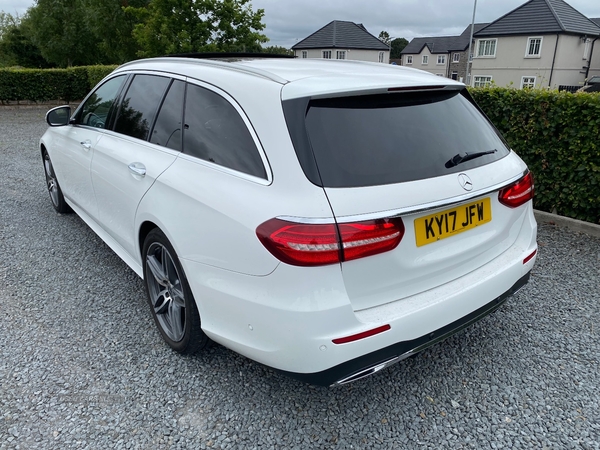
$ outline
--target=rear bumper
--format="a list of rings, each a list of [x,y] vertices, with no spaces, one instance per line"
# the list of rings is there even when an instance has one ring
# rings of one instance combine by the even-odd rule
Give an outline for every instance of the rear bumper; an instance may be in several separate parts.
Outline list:
[[[530,276],[530,271],[521,278],[508,290],[490,302],[469,314],[443,327],[412,340],[402,341],[360,357],[348,361],[323,371],[312,373],[300,373],[277,370],[282,373],[293,378],[315,385],[332,386],[344,384],[370,375],[392,364],[407,358],[439,342],[460,331],[495,311],[511,296],[527,284]]]

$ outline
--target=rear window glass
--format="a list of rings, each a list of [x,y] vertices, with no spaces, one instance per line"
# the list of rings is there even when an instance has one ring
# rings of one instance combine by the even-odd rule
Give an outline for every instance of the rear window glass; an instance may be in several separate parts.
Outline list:
[[[470,101],[457,91],[375,95],[317,100],[309,102],[305,120],[308,142],[312,150],[322,184],[326,187],[356,187],[398,183],[435,177],[463,171],[486,164],[504,157],[509,151],[495,129]],[[488,152],[492,152],[447,168],[447,162],[458,154]]]

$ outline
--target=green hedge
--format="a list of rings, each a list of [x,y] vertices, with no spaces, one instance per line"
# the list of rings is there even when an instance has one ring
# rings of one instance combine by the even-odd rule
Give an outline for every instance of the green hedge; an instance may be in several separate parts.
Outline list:
[[[0,103],[6,103],[24,101],[43,102],[51,100],[60,100],[69,102],[83,99],[88,92],[105,76],[112,72],[116,66],[85,66],[63,69],[0,69]]]
[[[512,148],[527,164],[534,175],[536,190],[534,208],[598,224],[600,223],[600,93],[575,93],[535,90],[522,90],[492,87],[480,89],[469,89],[472,95],[483,110],[502,133]]]

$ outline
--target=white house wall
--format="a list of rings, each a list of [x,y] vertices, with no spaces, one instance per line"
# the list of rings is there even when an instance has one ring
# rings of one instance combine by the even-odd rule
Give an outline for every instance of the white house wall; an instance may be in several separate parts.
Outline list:
[[[375,62],[379,62],[379,56],[380,50],[345,49],[339,48],[334,49],[328,48],[321,49],[295,50],[295,56],[301,59],[303,50],[307,52],[307,58],[322,58],[323,51],[331,51],[331,59],[336,59],[336,51],[346,51],[346,60],[353,60]],[[383,63],[389,64],[390,51],[383,51],[384,55]]]
[[[419,54],[407,55],[406,54],[402,55],[402,65],[422,70],[445,77],[448,73],[448,66],[451,55],[445,54],[446,60],[444,64],[437,64],[437,60],[438,54],[432,54],[426,45]],[[413,64],[406,64],[406,56],[412,56],[413,60]],[[423,64],[423,55],[428,55],[428,64]]]
[[[520,88],[522,77],[536,77],[536,87],[549,87],[555,90],[560,85],[582,85],[584,76],[581,72],[586,62],[583,58],[584,45],[579,36],[575,36],[562,34],[558,36],[558,47],[556,44],[558,35],[533,35],[527,36],[497,37],[496,57],[474,57],[472,65],[473,82],[475,76],[491,76],[494,83],[498,86]],[[529,37],[542,37],[541,57],[525,57]],[[477,54],[478,41],[485,38],[477,38],[475,42],[474,54]],[[554,57],[556,47],[556,58]],[[552,68],[554,59],[554,70]]]
[[[589,73],[588,78],[596,75],[600,75],[600,36],[596,41],[593,46],[593,52],[591,56],[591,61]],[[591,48],[591,42],[590,44],[590,50]]]

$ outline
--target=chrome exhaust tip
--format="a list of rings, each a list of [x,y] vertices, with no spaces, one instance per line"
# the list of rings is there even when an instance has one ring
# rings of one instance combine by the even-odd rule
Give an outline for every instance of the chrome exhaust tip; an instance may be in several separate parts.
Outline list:
[[[330,385],[330,387],[335,387],[343,385],[365,378],[378,372],[413,355],[414,353],[414,349],[399,356],[397,356],[383,362],[378,363],[374,365],[361,370],[349,376],[343,378]]]

